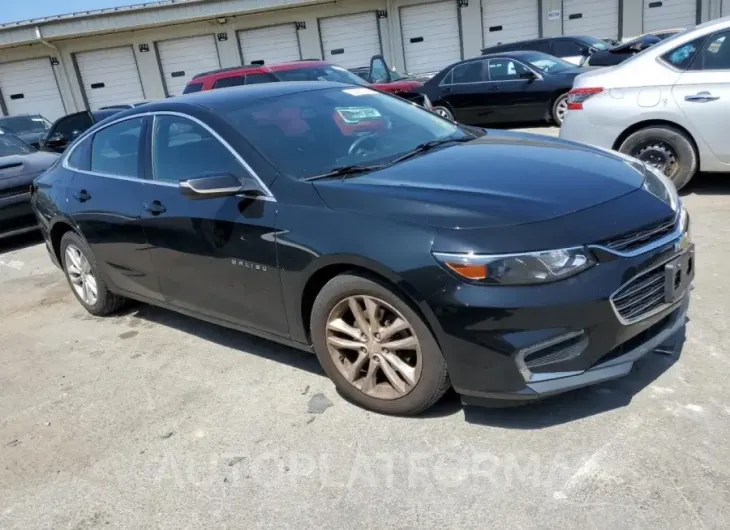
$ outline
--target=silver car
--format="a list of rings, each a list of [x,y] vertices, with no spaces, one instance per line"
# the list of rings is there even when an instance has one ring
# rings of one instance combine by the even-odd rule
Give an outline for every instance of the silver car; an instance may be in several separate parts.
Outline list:
[[[560,132],[560,137],[619,151],[637,158],[658,168],[673,181],[678,189],[686,185],[698,170],[710,172],[730,172],[730,142],[727,137],[730,126],[730,17],[701,25],[668,38],[616,66],[590,71],[577,77],[568,98],[568,112]]]

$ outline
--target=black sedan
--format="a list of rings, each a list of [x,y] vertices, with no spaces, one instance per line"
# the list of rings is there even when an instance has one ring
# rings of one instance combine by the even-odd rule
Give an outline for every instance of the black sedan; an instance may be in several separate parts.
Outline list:
[[[651,34],[647,34],[625,43],[613,47],[607,50],[599,51],[594,51],[584,64],[586,66],[611,66],[619,64],[629,58],[657,43],[661,42],[660,38]]]
[[[52,151],[58,153],[63,153],[68,145],[79,136],[95,124],[119,112],[124,109],[114,107],[114,108],[103,109],[92,111],[83,111],[71,114],[58,119],[50,128],[43,139],[40,140],[40,148],[48,151]]]
[[[471,404],[488,399],[534,399],[628,374],[634,362],[671,336],[684,324],[694,266],[687,214],[669,180],[638,161],[585,145],[525,134],[466,129],[399,98],[370,89],[327,82],[283,82],[196,93],[122,112],[81,135],[55,167],[36,180],[33,200],[51,258],[62,267],[78,301],[94,316],[112,313],[133,298],[314,352],[341,393],[362,406],[384,413],[415,414],[434,404],[451,385]]]
[[[488,55],[459,62],[444,69],[427,82],[418,90],[426,94],[432,102],[434,112],[448,119],[471,125],[484,125],[522,123],[546,120],[561,125],[567,109],[567,93],[571,90],[574,78],[587,70],[547,54],[529,51],[519,51],[500,54]]]
[[[40,152],[14,135],[0,129],[0,239],[32,231],[38,228],[35,216],[30,203],[30,191],[33,180],[57,161],[58,155]]]

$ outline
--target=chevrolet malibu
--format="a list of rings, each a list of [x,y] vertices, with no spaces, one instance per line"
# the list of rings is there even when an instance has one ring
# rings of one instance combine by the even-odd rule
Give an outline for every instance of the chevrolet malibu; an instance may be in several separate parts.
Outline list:
[[[634,362],[673,335],[684,324],[695,265],[687,214],[672,184],[656,170],[632,158],[560,139],[462,127],[401,99],[369,89],[326,82],[283,82],[192,94],[124,111],[94,126],[75,141],[57,165],[34,182],[32,200],[52,260],[62,268],[79,303],[95,316],[114,313],[131,298],[313,352],[342,395],[367,409],[390,414],[416,414],[430,407],[452,386],[469,405],[536,399],[628,374]]]

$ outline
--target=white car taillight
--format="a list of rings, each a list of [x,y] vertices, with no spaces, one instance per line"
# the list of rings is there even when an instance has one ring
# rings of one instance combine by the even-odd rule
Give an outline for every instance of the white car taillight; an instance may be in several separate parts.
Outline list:
[[[600,93],[604,90],[602,87],[592,87],[590,88],[580,88],[571,90],[568,94],[567,101],[568,110],[582,110],[584,102],[593,96]]]

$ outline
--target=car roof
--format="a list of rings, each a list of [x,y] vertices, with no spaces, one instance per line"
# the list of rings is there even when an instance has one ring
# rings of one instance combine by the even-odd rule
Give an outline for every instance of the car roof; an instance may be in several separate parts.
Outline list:
[[[195,75],[189,83],[197,81],[201,81],[205,78],[210,77],[227,77],[227,74],[237,74],[266,73],[304,68],[314,66],[328,65],[331,64],[321,60],[299,60],[279,63],[268,65],[253,64],[226,68],[205,72]]]
[[[266,83],[197,92],[184,95],[169,99],[150,103],[124,112],[128,114],[134,114],[136,110],[141,113],[168,110],[174,105],[189,104],[215,110],[225,107],[229,107],[233,104],[244,104],[252,101],[263,100],[296,93],[301,93],[332,88],[353,88],[353,85],[326,81],[294,81],[288,82]]]
[[[511,57],[517,59],[523,59],[528,56],[532,56],[536,53],[542,53],[542,52],[531,50],[516,50],[512,51],[496,52],[465,60],[464,62],[474,59],[480,59],[498,57]]]

